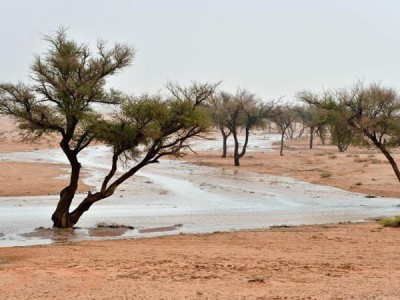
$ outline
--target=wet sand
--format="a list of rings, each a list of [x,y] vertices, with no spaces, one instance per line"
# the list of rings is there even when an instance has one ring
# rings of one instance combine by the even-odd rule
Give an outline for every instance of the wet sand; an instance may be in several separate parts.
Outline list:
[[[0,248],[0,292],[2,299],[176,299],[400,299],[399,283],[400,271],[399,249],[400,237],[398,229],[382,228],[375,223],[318,226],[308,226],[204,235],[188,235],[136,240],[85,242],[62,245],[9,248]]]

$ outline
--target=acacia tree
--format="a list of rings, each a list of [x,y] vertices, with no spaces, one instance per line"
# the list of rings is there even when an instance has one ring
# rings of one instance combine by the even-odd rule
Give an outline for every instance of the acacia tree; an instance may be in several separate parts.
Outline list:
[[[356,142],[356,135],[353,134],[352,130],[347,121],[348,116],[347,113],[348,113],[345,107],[337,105],[335,109],[330,111],[328,115],[328,119],[327,123],[331,137],[331,143],[337,146],[339,151],[342,152],[346,151],[349,145]]]
[[[222,152],[222,158],[227,158],[227,138],[231,135],[232,131],[227,126],[226,122],[229,113],[228,110],[229,101],[231,100],[231,95],[225,92],[216,93],[212,98],[210,102],[209,109],[209,113],[211,117],[213,124],[219,129],[223,139]]]
[[[306,104],[306,106],[299,106],[296,110],[302,123],[306,124],[309,129],[310,133],[309,148],[312,149],[314,145],[314,137],[316,134],[320,137],[323,144],[325,143],[326,130],[327,120],[327,112],[319,107],[311,104],[321,98],[326,99],[330,96],[327,92],[320,95],[309,91],[302,91],[296,94],[296,98]]]
[[[61,190],[57,206],[52,216],[54,227],[69,228],[75,225],[83,214],[95,203],[112,195],[117,187],[146,165],[158,162],[159,158],[166,155],[177,155],[181,149],[187,146],[186,141],[190,138],[204,132],[208,125],[207,115],[202,107],[214,92],[216,85],[208,84],[194,84],[186,89],[171,83],[168,88],[170,95],[166,97],[145,95],[131,100],[116,91],[106,91],[105,87],[106,79],[131,64],[134,57],[133,49],[125,45],[118,44],[108,49],[102,41],[98,44],[96,53],[91,52],[86,44],[80,45],[66,37],[65,30],[59,30],[56,34],[45,38],[50,46],[48,51],[40,56],[36,56],[31,68],[32,85],[4,83],[0,85],[0,112],[14,118],[27,137],[34,139],[46,134],[57,134],[60,138],[60,146],[70,164],[71,172],[68,186]],[[79,154],[95,140],[103,142],[110,146],[113,154],[110,169],[105,177],[98,192],[88,194],[75,209],[71,211],[71,204],[77,190],[82,166],[79,161]],[[94,103],[101,104],[111,104],[119,107],[119,113],[114,116],[104,117],[93,108]],[[129,162],[135,159],[136,164],[118,173],[118,162],[122,159]]]
[[[294,122],[296,122],[297,118],[297,114],[295,110],[296,109],[294,109],[288,105],[282,105],[275,107],[272,113],[271,117],[273,122],[275,123],[281,134],[280,149],[280,156],[283,156],[283,151],[285,135],[287,138],[287,131],[292,127]]]
[[[324,109],[329,112],[333,112],[339,109],[344,109],[347,123],[353,132],[359,139],[363,139],[364,141],[373,145],[380,150],[389,162],[398,180],[400,181],[400,172],[396,162],[390,152],[390,147],[400,145],[400,98],[396,90],[373,83],[366,87],[362,83],[358,83],[349,88],[343,88],[331,93],[331,97],[325,98],[323,97],[310,101],[311,104]]]
[[[225,122],[225,126],[230,130],[234,139],[234,166],[240,166],[240,160],[246,153],[250,132],[252,129],[263,126],[265,120],[272,108],[274,104],[273,102],[269,103],[264,103],[257,99],[256,95],[244,90],[238,90],[235,95],[227,94],[225,95],[227,99],[226,107],[227,113]],[[243,130],[245,134],[244,141],[241,147],[240,146],[238,134]]]

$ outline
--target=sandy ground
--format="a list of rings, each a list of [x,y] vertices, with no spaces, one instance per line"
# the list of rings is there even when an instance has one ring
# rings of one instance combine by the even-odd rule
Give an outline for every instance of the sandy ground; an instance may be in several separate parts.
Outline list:
[[[196,164],[221,168],[231,170],[253,172],[291,177],[313,183],[337,187],[345,190],[380,196],[393,197],[400,197],[400,185],[390,165],[380,152],[372,148],[362,148],[350,147],[346,152],[340,153],[335,146],[316,144],[312,150],[308,149],[308,140],[304,139],[287,141],[283,156],[279,155],[278,149],[272,152],[248,152],[240,161],[241,167],[234,167],[231,155],[226,158],[220,158],[220,152],[200,152],[196,155],[191,153],[186,154],[183,159]],[[397,150],[394,154],[396,161],[400,162],[400,155]]]
[[[382,229],[375,223],[354,224],[279,228],[262,231],[223,233],[207,235],[184,235],[151,239],[89,242],[52,246],[41,246],[17,248],[0,248],[0,294],[2,299],[400,299],[400,269],[399,250],[400,236],[398,230],[387,228]]]
[[[34,196],[59,194],[62,189],[68,184],[68,166],[60,164],[21,163],[19,162],[0,162],[0,196]],[[91,188],[80,181],[78,192],[88,192]]]
[[[24,196],[28,195],[33,196],[57,194],[68,184],[68,165],[62,165],[35,163],[13,162],[0,162],[0,196]],[[49,149],[58,147],[58,138],[45,137],[33,142],[21,142],[21,137],[16,131],[13,121],[1,115],[0,120],[0,153],[20,152],[25,151],[31,151],[39,149]],[[91,188],[80,181],[78,192],[87,192]]]
[[[150,239],[87,242],[48,246],[0,248],[0,299],[236,299],[400,299],[400,270],[399,249],[400,237],[398,229],[382,228],[375,223],[318,226],[308,226],[204,235],[183,235]],[[307,149],[307,140],[288,143],[284,158],[275,153],[248,153],[241,161],[242,165],[238,171],[249,171],[294,177],[313,182],[371,194],[399,197],[400,193],[397,183],[390,167],[375,150],[351,149],[342,154],[331,146],[318,146],[313,150]],[[52,165],[0,162],[0,195],[22,195],[49,194],[57,192],[65,182],[53,178],[65,173],[63,165]],[[49,140],[36,144],[19,144],[9,138],[14,133],[10,131],[0,137],[0,152],[22,151],[55,147],[56,142]],[[189,155],[184,158],[195,163],[234,170],[232,159],[220,159],[218,152]],[[329,177],[321,178],[322,173],[329,173]]]

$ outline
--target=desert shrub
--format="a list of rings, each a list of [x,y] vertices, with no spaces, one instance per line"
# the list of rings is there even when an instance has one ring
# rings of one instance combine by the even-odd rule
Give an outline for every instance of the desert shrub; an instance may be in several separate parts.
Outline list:
[[[380,160],[375,158],[371,158],[373,159],[370,159],[370,162],[373,164],[380,164],[383,162]]]
[[[386,218],[382,218],[379,222],[382,226],[387,227],[400,227],[400,215],[398,216],[390,217]]]
[[[368,162],[368,159],[364,158],[362,158],[358,157],[354,159],[354,162],[362,163],[363,162]]]
[[[329,171],[323,171],[322,173],[321,171],[320,177],[323,178],[327,178],[332,176],[332,173]]]

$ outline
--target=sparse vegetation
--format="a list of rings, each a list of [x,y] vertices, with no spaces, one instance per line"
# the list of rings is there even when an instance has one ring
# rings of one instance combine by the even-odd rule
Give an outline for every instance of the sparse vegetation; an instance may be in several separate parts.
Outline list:
[[[323,156],[326,154],[322,152],[318,152],[313,154],[315,155],[313,156]]]
[[[332,176],[332,173],[329,171],[322,171],[320,175],[321,178],[328,178]]]
[[[387,227],[400,227],[400,215],[398,216],[396,216],[387,218],[383,218],[379,220],[379,222],[382,226]]]
[[[354,162],[360,163],[364,163],[369,161],[370,160],[366,158],[356,157],[354,160]]]

